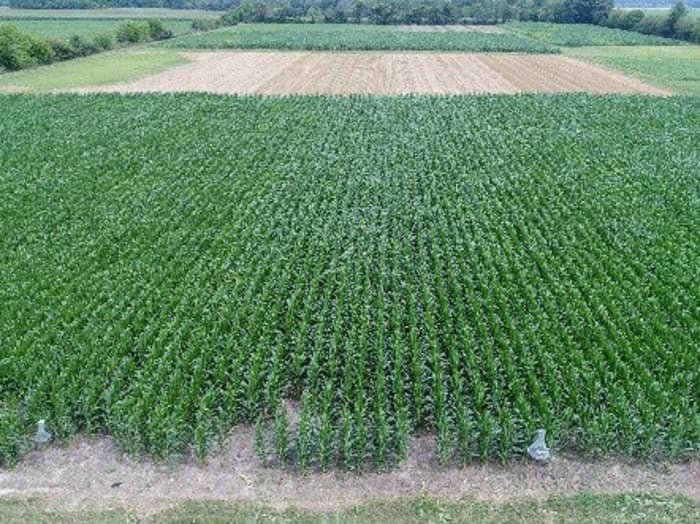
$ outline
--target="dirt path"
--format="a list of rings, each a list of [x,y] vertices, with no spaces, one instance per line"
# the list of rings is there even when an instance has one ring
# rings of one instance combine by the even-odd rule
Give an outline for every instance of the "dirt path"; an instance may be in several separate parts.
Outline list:
[[[640,93],[663,96],[671,93],[618,73],[562,55],[445,53],[309,52],[190,52],[190,63],[126,84],[81,88],[80,92],[171,92],[194,91],[219,93],[280,95],[289,94],[454,94],[543,92]]]
[[[548,465],[540,466],[529,463],[518,463],[505,467],[494,465],[472,465],[465,468],[439,468],[435,463],[434,438],[414,440],[410,457],[395,471],[358,475],[344,472],[312,473],[302,476],[272,468],[262,467],[254,457],[252,430],[245,428],[236,430],[226,451],[213,458],[204,466],[191,459],[175,465],[154,464],[148,461],[139,462],[119,454],[108,439],[91,440],[79,439],[69,448],[51,448],[30,453],[13,471],[0,470],[0,497],[39,497],[48,508],[72,511],[123,507],[143,516],[170,508],[189,500],[199,501],[258,502],[280,510],[290,507],[319,511],[337,511],[370,499],[422,494],[430,494],[447,499],[469,496],[482,500],[498,502],[525,497],[544,499],[555,494],[570,494],[583,491],[595,493],[650,492],[668,495],[681,494],[700,502],[700,461],[666,467],[634,466],[617,462],[587,463],[556,456]]]

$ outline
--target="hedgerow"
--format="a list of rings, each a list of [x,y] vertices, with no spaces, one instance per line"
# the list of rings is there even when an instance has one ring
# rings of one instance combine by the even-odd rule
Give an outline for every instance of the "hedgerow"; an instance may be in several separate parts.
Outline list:
[[[700,204],[697,179],[700,109],[699,98],[594,97],[581,95],[496,97],[325,98],[321,97],[241,98],[200,95],[11,97],[0,97],[0,180],[0,304],[0,462],[15,461],[40,418],[58,442],[80,432],[112,435],[123,449],[162,457],[194,450],[203,457],[238,423],[255,424],[256,449],[268,461],[308,468],[383,466],[404,458],[415,434],[434,434],[439,461],[511,460],[524,454],[536,428],[545,428],[552,451],[684,459],[700,452]]]
[[[55,55],[53,50],[49,43],[43,40],[21,33],[14,27],[10,25],[0,25],[0,69],[17,70],[41,64],[50,63],[53,59]]]
[[[39,65],[91,55],[99,52],[113,49],[115,45],[115,38],[121,44],[131,44],[156,40],[164,40],[172,37],[173,33],[158,20],[149,19],[141,21],[124,21],[117,28],[116,34],[104,33],[91,36],[75,34],[66,39],[35,36],[21,31],[11,23],[5,24],[0,22],[0,71],[4,69],[12,71],[23,69]]]

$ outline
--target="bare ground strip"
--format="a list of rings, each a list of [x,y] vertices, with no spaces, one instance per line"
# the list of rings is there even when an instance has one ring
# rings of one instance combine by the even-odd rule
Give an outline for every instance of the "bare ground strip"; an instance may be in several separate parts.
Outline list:
[[[616,72],[569,57],[559,55],[466,53],[296,52],[217,52],[187,52],[191,62],[133,82],[116,85],[81,88],[81,92],[206,92],[226,94],[251,94],[274,95],[297,94],[326,94],[333,95],[366,94],[394,95],[403,94],[510,94],[534,92],[549,93],[575,92],[665,95],[669,92]]]
[[[75,511],[121,507],[142,515],[152,514],[191,501],[257,502],[278,509],[293,508],[316,511],[339,511],[367,501],[425,494],[452,501],[466,496],[489,502],[503,502],[527,497],[542,500],[554,495],[568,495],[584,492],[596,494],[638,492],[686,496],[700,502],[700,461],[671,465],[634,465],[613,460],[601,462],[585,462],[556,454],[547,465],[519,462],[504,466],[495,464],[473,464],[462,468],[437,466],[434,437],[421,437],[413,441],[409,458],[392,471],[355,473],[336,470],[326,473],[310,472],[304,475],[259,464],[253,448],[253,429],[241,426],[233,432],[226,448],[202,464],[191,458],[171,464],[156,464],[148,460],[139,461],[118,452],[111,440],[105,438],[94,440],[79,438],[69,447],[56,447],[32,452],[13,470],[0,470],[0,498],[38,498],[50,509]]]

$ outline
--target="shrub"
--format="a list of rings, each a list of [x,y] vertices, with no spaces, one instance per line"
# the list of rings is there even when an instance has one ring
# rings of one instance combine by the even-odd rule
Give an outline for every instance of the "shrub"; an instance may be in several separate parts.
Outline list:
[[[242,22],[249,22],[258,21],[255,9],[251,2],[244,2],[234,8],[230,9],[227,13],[222,16],[222,21],[224,25],[235,25]]]
[[[629,11],[623,11],[618,9],[613,11],[610,15],[602,24],[606,26],[626,30],[633,30],[645,16],[644,11],[637,9]]]
[[[29,54],[40,64],[47,64],[52,62],[55,58],[55,54],[50,44],[46,40],[39,38],[31,38],[29,42]]]
[[[55,54],[50,44],[46,41],[21,32],[14,25],[2,25],[0,28],[0,65],[6,69],[11,70],[17,70],[39,64],[51,62],[54,58]]]
[[[199,32],[210,31],[221,27],[222,23],[222,19],[196,19],[192,21],[192,29]]]
[[[626,12],[622,17],[622,25],[620,29],[631,30],[641,22],[645,15],[643,11],[638,9],[637,9]]]
[[[95,53],[99,51],[99,50],[95,43],[80,35],[74,35],[69,38],[69,43],[73,50],[75,56],[78,57],[83,56],[87,56]]]
[[[34,62],[29,54],[21,44],[16,42],[11,42],[8,44],[4,44],[0,43],[0,65],[6,69],[11,70],[19,70],[34,65]]]
[[[54,59],[57,61],[61,61],[75,58],[76,56],[75,52],[71,45],[65,41],[52,38],[45,40],[51,48],[54,54]]]
[[[692,42],[700,42],[700,19],[693,19],[689,17],[684,17],[677,22],[675,26],[675,37],[684,40]]]
[[[665,23],[664,17],[656,15],[657,16],[646,16],[635,26],[634,30],[638,32],[646,34],[657,35],[662,34]]]
[[[95,46],[100,50],[104,50],[105,51],[113,49],[115,45],[115,41],[114,36],[110,33],[103,33],[95,36],[94,41]]]
[[[170,29],[165,28],[161,20],[155,19],[149,19],[147,22],[148,28],[148,32],[150,39],[155,40],[162,40],[171,38],[174,35]]]
[[[117,41],[121,43],[136,43],[150,40],[150,27],[147,22],[125,21],[117,28]]]

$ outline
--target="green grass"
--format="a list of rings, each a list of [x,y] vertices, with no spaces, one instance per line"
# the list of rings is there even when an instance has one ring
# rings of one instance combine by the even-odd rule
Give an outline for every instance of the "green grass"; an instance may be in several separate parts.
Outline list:
[[[700,95],[700,45],[689,46],[681,46],[597,47],[587,47],[566,50],[567,54],[606,66],[612,67],[656,85],[670,89],[680,94]]]
[[[515,32],[552,45],[569,47],[614,45],[619,46],[650,45],[678,45],[679,41],[651,35],[645,35],[640,33],[586,24],[561,24],[530,22],[508,22],[504,27]]]
[[[53,18],[122,19],[130,19],[151,18],[185,20],[191,20],[201,18],[214,18],[221,16],[222,12],[213,11],[158,8],[120,8],[98,9],[8,9],[0,8],[0,19],[7,18]]]
[[[36,36],[60,39],[66,39],[75,34],[88,37],[103,33],[111,33],[115,34],[117,29],[124,20],[114,19],[110,20],[100,19],[26,19],[4,20],[0,18],[0,24],[7,23],[15,26],[22,31]],[[165,27],[172,30],[174,34],[183,34],[191,31],[191,22],[183,20],[166,20],[162,21]]]
[[[0,462],[11,462],[22,452],[38,418],[60,442],[79,431],[112,435],[126,451],[173,456],[194,446],[200,457],[235,424],[258,420],[258,451],[270,460],[320,468],[391,464],[403,458],[410,434],[432,432],[440,461],[507,460],[521,458],[537,427],[545,428],[555,453],[568,449],[588,456],[615,453],[637,457],[696,458],[700,453],[700,241],[698,183],[700,98],[603,97],[582,95],[450,97],[230,97],[190,95],[0,96],[0,157],[0,275],[0,339],[4,344],[0,363]],[[299,428],[292,432],[280,407],[285,398],[301,399]]]
[[[297,49],[302,50],[427,50],[460,51],[551,52],[559,52],[556,48],[518,35],[507,33],[449,32],[413,32],[403,31],[395,27],[386,26],[323,24],[253,24],[232,27],[174,40],[164,45],[185,48]]]
[[[700,506],[689,499],[645,494],[603,495],[582,494],[577,496],[555,496],[539,502],[528,499],[498,504],[478,501],[466,498],[451,503],[427,496],[381,502],[374,501],[339,512],[319,513],[295,510],[277,511],[264,506],[247,503],[229,504],[216,502],[188,503],[140,520],[152,523],[249,523],[253,522],[323,524],[396,522],[422,524],[426,522],[477,522],[485,524],[515,523],[564,522],[570,523],[633,522],[680,524],[697,522],[700,518]],[[128,511],[117,509],[101,512],[45,511],[40,501],[0,500],[0,521],[6,524],[91,522],[100,524],[111,523],[138,522],[137,517]]]
[[[18,72],[0,75],[0,92],[4,89],[34,91],[39,92],[88,86],[126,82],[161,71],[173,66],[188,62],[186,57],[176,52],[163,49],[149,49],[134,51],[124,50],[100,54]]]

